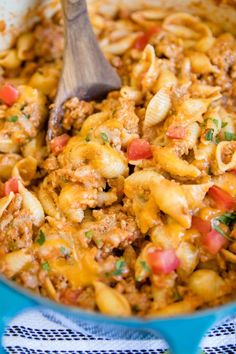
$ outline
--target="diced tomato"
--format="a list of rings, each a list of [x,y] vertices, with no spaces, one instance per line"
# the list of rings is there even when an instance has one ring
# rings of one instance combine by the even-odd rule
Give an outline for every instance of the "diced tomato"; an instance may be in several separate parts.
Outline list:
[[[142,34],[138,37],[137,38],[134,43],[133,46],[133,48],[138,49],[136,50],[142,51],[146,46],[148,42],[148,40],[145,34],[144,33]]]
[[[135,139],[129,144],[128,149],[128,159],[131,160],[147,159],[152,158],[152,151],[149,142],[144,139]]]
[[[154,274],[160,274],[160,273],[164,274],[168,274],[174,270],[179,266],[180,262],[174,250],[172,249],[167,249],[165,250],[155,250],[154,252],[150,252],[148,255],[148,263],[150,266]]]
[[[227,242],[225,237],[220,234],[216,230],[212,229],[208,234],[204,235],[202,239],[202,243],[207,250],[207,251],[213,255],[216,255],[219,251],[225,244]]]
[[[8,83],[8,84],[3,85],[0,89],[0,100],[4,101],[2,102],[10,106],[14,104],[17,100],[19,96],[19,92],[15,87]]]
[[[146,46],[151,38],[154,34],[159,32],[160,31],[160,27],[154,26],[152,27],[151,27],[145,32],[138,37],[135,41],[133,45],[133,48],[138,49],[136,50],[142,51]]]
[[[58,154],[59,153],[64,149],[70,138],[70,136],[66,134],[61,134],[63,135],[58,136],[51,140],[50,145],[51,149],[54,154]]]
[[[236,198],[231,196],[230,194],[219,187],[215,186],[213,186],[209,189],[208,194],[214,201],[217,207],[217,208],[229,211],[236,209]]]
[[[229,172],[233,173],[236,177],[236,169],[234,169]]]
[[[167,136],[172,139],[184,139],[186,136],[186,132],[184,127],[178,126],[170,126],[166,133]]]
[[[197,216],[193,216],[192,219],[192,228],[193,228],[197,230],[203,235],[204,235],[208,234],[211,230],[211,225],[210,221],[201,219],[201,218]]]
[[[18,193],[18,182],[17,178],[12,178],[10,179],[6,182],[5,182],[3,190],[3,195],[6,196],[10,194],[10,192]]]

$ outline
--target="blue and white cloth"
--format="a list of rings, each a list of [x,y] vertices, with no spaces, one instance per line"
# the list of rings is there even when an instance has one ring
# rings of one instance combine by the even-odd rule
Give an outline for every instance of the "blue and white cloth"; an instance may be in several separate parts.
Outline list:
[[[155,354],[153,353],[162,354],[168,349],[164,341],[160,339],[156,336],[147,332],[128,330],[107,329],[102,326],[94,325],[83,322],[74,322],[72,318],[67,318],[50,310],[41,309],[43,310],[30,310],[18,316],[12,321],[5,334],[4,339],[4,346],[9,354],[15,354]],[[201,346],[206,354],[236,354],[236,317],[233,317],[211,330],[203,340]]]

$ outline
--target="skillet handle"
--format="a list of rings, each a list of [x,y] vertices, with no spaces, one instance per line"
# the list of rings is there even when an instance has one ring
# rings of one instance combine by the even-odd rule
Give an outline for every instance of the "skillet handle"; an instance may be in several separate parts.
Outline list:
[[[178,319],[171,319],[157,322],[153,321],[150,327],[154,330],[160,333],[167,342],[170,347],[171,354],[200,354],[200,343],[204,335],[213,325],[219,318],[216,314],[211,314],[203,317],[199,317]]]
[[[35,306],[36,302],[28,297],[22,293],[18,292],[16,289],[12,288],[3,282],[0,281],[0,354],[4,354],[6,353],[3,346],[2,342],[4,331],[6,327],[10,320],[20,312],[28,308]]]

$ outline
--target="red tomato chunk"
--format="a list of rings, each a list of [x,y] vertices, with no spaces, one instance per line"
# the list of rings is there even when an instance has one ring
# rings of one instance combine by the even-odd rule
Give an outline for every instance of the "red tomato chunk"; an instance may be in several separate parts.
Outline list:
[[[17,100],[19,96],[19,92],[15,87],[10,84],[6,84],[0,88],[0,100],[4,102],[3,103],[8,105],[10,106],[14,104]]]
[[[168,274],[174,270],[179,266],[180,262],[176,255],[175,251],[172,249],[167,249],[165,250],[155,250],[155,251],[148,254],[148,263],[152,270],[154,274],[160,274],[160,273],[164,274]]]
[[[202,243],[207,250],[207,251],[213,255],[216,255],[219,251],[225,244],[227,242],[225,237],[223,236],[215,230],[213,228],[208,234],[204,235],[202,239]]]
[[[10,179],[6,182],[5,182],[3,190],[3,195],[6,196],[10,194],[10,192],[18,193],[18,182],[17,178],[12,178]]]
[[[213,199],[215,203],[217,208],[222,209],[228,211],[234,210],[236,207],[236,198],[231,196],[229,193],[220,188],[216,186],[214,186],[209,189],[208,194],[209,195],[211,199]]]
[[[150,28],[146,31],[146,32],[140,35],[135,41],[133,45],[133,49],[134,48],[140,51],[144,50],[144,49],[150,40],[152,36],[160,31],[160,27],[155,26]]]
[[[169,138],[174,139],[184,139],[186,135],[186,132],[184,127],[178,126],[180,127],[176,126],[170,126],[168,129],[166,134]]]
[[[128,149],[128,159],[131,160],[147,159],[152,158],[153,155],[152,154],[151,147],[149,143],[149,142],[144,139],[135,139],[129,144]]]
[[[194,216],[192,218],[192,228],[196,229],[197,230],[203,235],[204,235],[208,234],[211,230],[211,225],[210,221],[201,219],[200,217]]]
[[[70,138],[70,136],[66,134],[63,134],[59,136],[54,138],[50,143],[50,146],[53,153],[56,154],[60,153],[64,149]]]

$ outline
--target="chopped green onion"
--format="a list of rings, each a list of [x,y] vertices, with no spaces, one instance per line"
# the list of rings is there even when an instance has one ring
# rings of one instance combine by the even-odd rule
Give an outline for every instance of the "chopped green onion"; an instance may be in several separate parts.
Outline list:
[[[39,237],[37,241],[37,242],[39,245],[43,245],[45,241],[46,238],[44,233],[41,229],[39,232]]]
[[[224,135],[226,141],[231,141],[236,140],[236,134],[229,132],[225,132]]]
[[[26,119],[30,119],[30,114],[24,114],[24,116]]]
[[[173,294],[173,300],[175,301],[179,301],[183,299],[183,298],[179,293],[177,289],[174,289]]]
[[[84,234],[87,239],[91,240],[91,239],[93,235],[93,230],[88,230],[90,231],[86,231],[85,234]]]
[[[108,142],[109,140],[107,134],[103,132],[101,132],[101,138],[102,138],[104,142]]]
[[[45,262],[41,264],[41,268],[46,271],[50,271],[50,266],[48,262]]]
[[[115,272],[114,270],[113,275],[118,276],[122,274],[125,266],[125,262],[123,257],[120,258],[120,259],[116,261],[115,266]]]
[[[219,121],[216,119],[212,119],[213,122],[218,129],[219,126]]]
[[[150,267],[148,265],[144,260],[140,260],[140,264],[143,269],[147,272],[151,271],[150,270]]]
[[[11,122],[17,122],[18,120],[18,116],[12,116],[8,118],[8,121]]]
[[[222,124],[221,128],[222,127],[223,128],[227,126],[228,124],[228,123],[223,121]]]
[[[100,239],[96,239],[98,240],[95,240],[96,245],[99,247],[102,245],[103,241]]]
[[[206,133],[205,135],[205,139],[208,141],[213,141],[213,136],[214,130],[213,129],[209,129]]]

